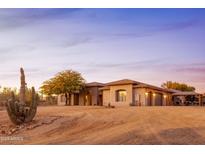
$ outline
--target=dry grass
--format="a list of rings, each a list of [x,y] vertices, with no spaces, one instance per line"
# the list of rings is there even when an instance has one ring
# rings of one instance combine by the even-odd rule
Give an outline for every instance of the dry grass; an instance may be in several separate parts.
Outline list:
[[[56,107],[39,107],[37,116],[31,124],[24,125],[16,127],[11,124],[8,118],[5,110],[0,111],[0,121],[1,137],[5,136],[16,137],[23,137],[23,140],[19,141],[5,141],[1,139],[1,144],[205,144],[205,108],[201,107],[139,107],[117,108],[111,109],[100,107]]]

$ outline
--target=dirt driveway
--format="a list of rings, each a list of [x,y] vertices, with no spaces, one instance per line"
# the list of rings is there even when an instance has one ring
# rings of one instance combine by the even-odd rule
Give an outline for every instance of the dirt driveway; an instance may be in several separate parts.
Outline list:
[[[133,107],[109,109],[102,107],[60,107],[54,106],[52,107],[38,107],[38,113],[33,122],[29,124],[18,126],[13,126],[10,121],[5,110],[0,111],[0,144],[150,144],[192,144],[205,144],[205,107]]]

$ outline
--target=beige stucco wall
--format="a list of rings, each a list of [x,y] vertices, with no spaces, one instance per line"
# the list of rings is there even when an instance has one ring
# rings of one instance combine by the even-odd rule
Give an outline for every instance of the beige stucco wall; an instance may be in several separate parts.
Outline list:
[[[98,87],[92,87],[88,88],[89,93],[90,91],[92,102],[91,100],[92,104],[93,105],[97,105],[97,104],[99,100],[97,99],[99,99],[98,96],[99,94]]]
[[[162,101],[162,106],[165,106],[170,105],[170,100],[171,102],[170,97],[171,99],[171,94],[163,91],[154,90],[154,89],[147,88],[146,87],[145,92],[151,92],[152,94],[152,106],[155,106],[157,104],[156,101],[160,101],[160,99],[158,99],[157,94],[158,96],[161,95]],[[155,93],[155,97],[154,95]]]
[[[62,93],[61,95],[58,95],[57,100],[57,104],[60,106],[64,106],[65,104],[65,97]],[[61,97],[64,97],[62,101],[61,98]]]
[[[134,99],[133,97],[133,101],[139,103],[136,105],[141,106],[139,105],[143,106],[146,106],[145,93],[145,88],[134,88],[133,93],[134,91],[133,95]]]
[[[66,101],[64,94],[60,94],[62,95],[58,95],[57,102],[57,104],[61,106],[65,105],[65,99]],[[72,93],[71,98],[71,105],[74,105],[74,96]],[[60,98],[63,97],[63,99]],[[69,98],[68,97],[68,99],[69,99]]]
[[[157,94],[161,94],[162,96],[162,104],[163,106],[170,105],[171,105],[171,94],[166,92],[154,90],[155,89],[145,88],[134,88],[134,100],[133,100],[135,103],[138,99],[139,102],[139,94],[140,96],[140,105],[143,106],[148,106],[148,99],[145,93],[147,93],[151,92],[152,96],[151,95],[152,103],[153,106],[156,105],[156,101],[159,101],[156,96],[153,96],[154,92],[157,96]],[[135,97],[138,95],[138,98]]]
[[[107,106],[109,102],[111,105],[118,106],[129,106],[130,104],[131,102],[132,104],[133,98],[133,88],[131,84],[129,85],[122,85],[110,86],[110,90],[104,90],[103,93],[103,105]],[[126,100],[125,102],[117,102],[116,99],[116,91],[118,91],[119,90],[126,90],[127,93]]]
[[[79,105],[97,105],[99,101],[99,92],[98,87],[88,87],[87,89],[89,92],[91,96],[91,100],[92,104],[85,104],[84,95],[85,95],[84,93],[80,93],[79,96]],[[63,94],[62,95],[58,95],[58,103],[56,104],[61,105],[65,105],[65,98]],[[72,93],[71,98],[71,105],[74,105],[74,96]],[[62,101],[61,97],[62,96],[64,97]]]
[[[118,106],[129,106],[131,102],[132,103],[137,103],[137,106],[148,106],[148,99],[145,93],[147,92],[151,92],[152,96],[151,98],[152,100],[152,105],[155,105],[157,100],[158,101],[159,101],[157,98],[153,96],[153,93],[158,94],[160,94],[162,97],[162,105],[166,106],[167,105],[171,105],[170,102],[171,94],[161,91],[153,90],[155,89],[143,88],[133,88],[133,86],[131,85],[121,85],[119,86],[110,86],[110,90],[103,90],[103,105],[106,106],[107,106],[109,102],[111,105]],[[117,102],[116,99],[116,91],[121,89],[124,90],[128,91],[127,92],[126,102]]]
[[[110,99],[110,90],[103,90],[103,106],[108,106],[108,102],[109,104],[111,100]]]

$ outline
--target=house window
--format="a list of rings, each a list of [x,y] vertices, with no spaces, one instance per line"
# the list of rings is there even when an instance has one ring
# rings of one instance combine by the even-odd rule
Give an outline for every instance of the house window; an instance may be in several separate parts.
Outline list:
[[[126,98],[127,94],[126,90],[120,90],[116,91],[116,101],[119,102],[126,102]]]

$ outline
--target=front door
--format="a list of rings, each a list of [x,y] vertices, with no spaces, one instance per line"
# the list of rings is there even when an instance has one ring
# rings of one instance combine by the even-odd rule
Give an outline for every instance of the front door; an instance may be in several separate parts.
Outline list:
[[[74,94],[74,105],[79,105],[79,94]]]
[[[96,105],[103,106],[103,99],[102,95],[99,95],[98,99],[99,97],[98,102],[98,104]]]

